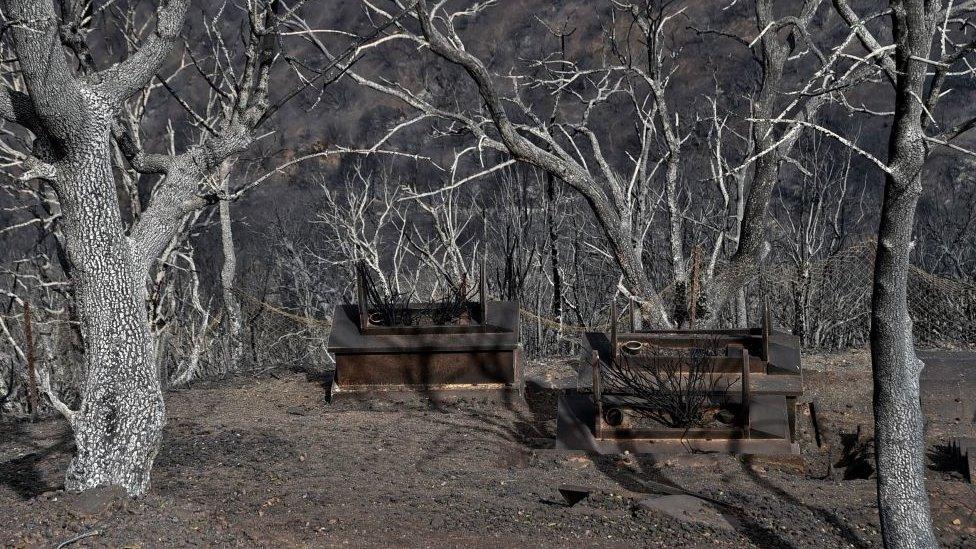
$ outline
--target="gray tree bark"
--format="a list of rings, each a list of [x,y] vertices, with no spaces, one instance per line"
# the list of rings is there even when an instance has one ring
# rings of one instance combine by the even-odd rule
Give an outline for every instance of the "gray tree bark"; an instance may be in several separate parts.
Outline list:
[[[67,413],[78,448],[66,474],[66,489],[81,490],[101,485],[119,485],[136,495],[148,487],[150,467],[158,450],[165,414],[145,310],[145,273],[130,240],[126,237],[111,163],[109,137],[118,105],[145,84],[161,65],[183,25],[187,2],[175,0],[163,4],[157,12],[157,29],[138,52],[127,61],[86,78],[75,78],[68,67],[58,32],[58,18],[50,1],[6,0],[3,11],[13,22],[13,41],[27,90],[27,97],[11,97],[9,104],[0,104],[6,119],[24,124],[36,135],[35,153],[55,191],[61,207],[65,247],[71,264],[77,312],[86,352],[80,409]]]
[[[220,217],[221,246],[223,257],[223,262],[221,268],[221,283],[222,295],[227,316],[227,329],[225,351],[225,366],[228,371],[238,368],[242,353],[241,341],[243,325],[240,304],[234,292],[234,288],[237,266],[237,259],[232,224],[232,219],[229,201],[225,200],[220,203],[219,209]],[[232,163],[226,159],[221,165],[219,173],[221,188],[225,194],[229,194],[229,180]]]
[[[79,75],[69,68],[59,30],[60,22],[51,0],[1,0],[27,93],[6,89],[0,96],[0,117],[29,129],[37,138],[23,178],[47,178],[56,193],[62,213],[61,223],[85,355],[80,408],[72,411],[49,390],[44,391],[54,407],[68,419],[78,448],[66,474],[66,489],[81,490],[103,485],[118,485],[134,496],[146,491],[165,422],[165,412],[146,308],[146,283],[150,270],[179,230],[188,214],[213,202],[230,198],[201,183],[212,179],[223,161],[244,151],[254,140],[254,130],[268,112],[267,87],[276,42],[275,3],[252,5],[245,66],[234,86],[233,108],[226,108],[218,126],[200,144],[177,156],[142,153],[116,119],[123,104],[158,74],[182,31],[189,0],[162,0],[156,10],[156,29],[128,59],[98,72],[87,54]],[[136,172],[164,175],[127,237],[112,166],[112,138]]]
[[[920,404],[919,382],[923,364],[916,356],[907,300],[907,282],[915,211],[922,189],[922,171],[927,155],[923,124],[923,95],[935,21],[923,0],[891,1],[895,55],[895,112],[889,144],[888,167],[879,229],[873,288],[871,342],[874,388],[875,446],[878,476],[878,501],[883,539],[887,548],[929,548],[938,546],[933,530],[924,478],[925,470],[923,419]]]

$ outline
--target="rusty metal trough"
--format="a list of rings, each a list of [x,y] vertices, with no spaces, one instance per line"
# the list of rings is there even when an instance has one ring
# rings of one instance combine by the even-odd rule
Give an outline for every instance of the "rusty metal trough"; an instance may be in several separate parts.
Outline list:
[[[488,301],[482,272],[479,301],[468,303],[464,322],[448,325],[378,326],[371,322],[362,279],[358,280],[357,303],[336,307],[328,347],[335,357],[335,371],[330,396],[396,392],[417,392],[430,395],[468,393],[484,396],[508,396],[522,393],[522,374],[518,351],[519,311],[517,304],[505,301]],[[433,305],[410,303],[409,308],[421,311]]]
[[[609,453],[673,454],[694,451],[746,454],[789,454],[799,452],[795,441],[795,406],[803,388],[798,339],[793,335],[773,329],[767,311],[759,328],[735,330],[682,330],[618,332],[616,322],[612,322],[610,334],[591,332],[583,335],[584,354],[577,389],[560,396],[557,420],[558,445],[564,448]],[[636,394],[622,389],[618,376],[616,384],[608,383],[621,368],[661,368],[668,364],[677,380],[693,374],[675,362],[679,358],[668,356],[671,349],[676,353],[700,348],[706,344],[715,348],[713,354],[699,360],[705,369],[697,374],[707,379],[708,397],[727,403],[736,409],[734,421],[723,427],[694,427],[640,426],[628,419],[641,404]],[[641,357],[639,349],[654,348],[660,353],[651,358]]]

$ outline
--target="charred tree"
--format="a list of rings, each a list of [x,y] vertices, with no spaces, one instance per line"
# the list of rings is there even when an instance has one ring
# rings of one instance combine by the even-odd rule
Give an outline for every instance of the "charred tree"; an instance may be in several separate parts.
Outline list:
[[[45,179],[54,190],[61,213],[60,225],[74,293],[74,306],[84,344],[84,379],[80,388],[80,406],[74,411],[58,399],[43,378],[41,388],[52,404],[71,423],[77,448],[66,475],[66,489],[79,490],[113,484],[136,496],[146,491],[166,418],[152,335],[146,310],[146,280],[160,255],[180,230],[187,215],[227,197],[200,182],[211,180],[223,161],[244,151],[255,140],[254,130],[268,112],[267,83],[273,56],[275,24],[274,3],[251,5],[245,69],[239,79],[234,108],[226,110],[219,123],[201,143],[178,155],[144,153],[119,115],[127,100],[144,89],[163,67],[181,35],[188,4],[187,0],[167,0],[157,6],[155,29],[127,59],[98,71],[81,35],[64,32],[62,22],[84,19],[67,8],[59,15],[51,1],[6,0],[2,5],[25,92],[8,87],[0,97],[0,113],[7,122],[21,126],[35,135],[32,153],[24,159],[22,180]],[[113,152],[115,145],[136,172],[160,177],[145,209],[138,214],[127,234],[114,171]],[[67,62],[71,54],[79,61],[77,71]],[[87,3],[65,4],[84,10]]]

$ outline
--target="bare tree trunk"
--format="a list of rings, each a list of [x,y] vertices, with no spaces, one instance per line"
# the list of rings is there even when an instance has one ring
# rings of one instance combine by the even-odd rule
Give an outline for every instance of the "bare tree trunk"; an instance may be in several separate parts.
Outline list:
[[[734,312],[736,325],[741,328],[745,328],[748,327],[748,308],[746,296],[746,290],[744,286],[739,288],[736,295],[735,308]]]
[[[151,466],[157,451],[166,417],[145,308],[145,274],[125,233],[110,156],[109,139],[116,108],[150,79],[164,61],[183,24],[187,2],[174,0],[159,5],[156,31],[133,56],[88,80],[76,80],[67,64],[58,29],[59,20],[50,1],[5,0],[4,15],[22,23],[13,26],[13,40],[27,95],[4,94],[0,109],[5,119],[27,126],[35,136],[32,176],[50,178],[61,208],[65,246],[70,263],[80,330],[86,348],[80,410],[72,411],[54,397],[51,403],[67,418],[73,428],[77,451],[66,474],[66,489],[81,490],[101,485],[119,485],[134,495],[146,491]]]
[[[878,475],[878,499],[883,537],[887,548],[937,547],[933,533],[924,478],[925,469],[923,419],[920,404],[920,375],[924,365],[915,355],[911,321],[907,304],[907,272],[909,265],[910,241],[915,209],[921,190],[920,176],[916,175],[906,182],[896,182],[892,177],[886,182],[873,287],[871,349],[874,379],[875,444]]]
[[[930,54],[932,34],[924,0],[906,0],[902,2],[891,2],[896,66],[895,113],[890,137],[888,167],[879,229],[873,288],[871,347],[874,383],[875,443],[878,476],[878,501],[883,539],[887,548],[923,548],[936,547],[924,478],[925,467],[923,420],[920,404],[920,375],[924,364],[916,357],[907,300],[907,281],[915,211],[922,189],[922,171],[927,153],[922,124],[923,108],[918,98],[922,97],[926,74],[926,60]]]
[[[234,292],[234,284],[237,266],[237,259],[232,228],[232,220],[229,200],[223,200],[219,204],[221,236],[221,242],[223,257],[221,273],[222,296],[227,316],[227,329],[225,351],[226,371],[232,371],[238,367],[242,354],[241,340],[243,326],[240,304]],[[229,178],[232,165],[232,161],[226,160],[221,164],[219,173],[221,189],[225,194],[229,194]]]
[[[242,152],[254,141],[253,131],[269,111],[267,89],[276,40],[275,4],[251,4],[245,68],[235,88],[234,109],[226,109],[224,119],[202,143],[179,155],[146,154],[117,122],[120,107],[160,72],[182,31],[188,0],[161,0],[156,6],[155,28],[125,60],[97,71],[86,54],[80,76],[69,65],[61,34],[60,19],[51,0],[0,0],[5,21],[17,22],[9,26],[25,92],[8,87],[0,95],[0,117],[25,128],[36,136],[21,179],[47,179],[56,193],[62,216],[60,220],[85,356],[80,408],[72,411],[51,391],[49,382],[41,383],[43,392],[73,428],[77,451],[66,474],[66,489],[81,490],[103,485],[118,485],[134,496],[145,492],[166,419],[152,336],[146,312],[146,281],[151,268],[178,231],[187,215],[222,197],[201,187],[199,182],[211,180],[221,162]],[[164,175],[127,236],[113,171],[111,147],[112,137],[136,172]]]
[[[142,493],[148,485],[151,465],[157,452],[165,419],[164,406],[145,308],[145,274],[138,266],[125,236],[107,146],[103,146],[82,147],[77,155],[70,153],[55,163],[58,179],[55,185],[61,207],[68,254],[75,268],[73,278],[78,316],[85,345],[85,379],[81,391],[81,408],[72,416],[77,449],[66,476],[66,489],[82,490],[101,485],[119,485],[134,493]],[[107,136],[110,120],[96,118],[93,122],[102,126],[87,129],[93,134]]]
[[[755,0],[756,27],[760,30],[759,47],[762,73],[759,90],[753,102],[751,117],[756,120],[752,128],[753,151],[767,151],[756,159],[751,183],[739,218],[737,247],[719,284],[713,282],[710,309],[715,316],[733,299],[738,299],[739,291],[753,276],[766,246],[766,228],[770,200],[778,179],[781,164],[793,148],[800,134],[797,128],[790,129],[791,134],[780,136],[773,132],[774,125],[771,120],[777,117],[777,102],[782,96],[782,85],[786,64],[790,57],[791,48],[777,33],[767,31],[790,19],[791,25],[805,33],[817,11],[821,0],[805,0],[797,16],[779,19],[775,18],[774,0]],[[826,96],[815,96],[807,100],[798,116],[811,120],[826,101]]]
[[[547,171],[545,175],[546,187],[546,193],[548,202],[546,210],[546,222],[548,234],[548,243],[550,247],[550,266],[553,283],[553,293],[552,314],[558,323],[562,324],[563,308],[563,284],[559,256],[558,230],[555,218],[555,178]]]

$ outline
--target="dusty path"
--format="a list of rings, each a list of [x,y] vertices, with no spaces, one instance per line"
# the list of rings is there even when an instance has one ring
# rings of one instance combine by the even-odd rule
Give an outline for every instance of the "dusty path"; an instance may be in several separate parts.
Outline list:
[[[555,406],[551,393],[531,392],[527,403],[494,404],[468,400],[434,403],[416,396],[401,401],[325,403],[322,379],[295,373],[201,383],[168,396],[169,421],[149,497],[133,502],[107,491],[78,495],[57,492],[72,446],[65,430],[57,421],[0,426],[0,545],[49,547],[84,533],[99,532],[76,542],[72,547],[291,546],[544,547],[586,546],[733,547],[879,547],[873,482],[856,455],[870,448],[870,372],[863,352],[806,360],[809,397],[816,396],[827,431],[822,449],[815,446],[809,432],[804,443],[805,463],[713,456],[682,457],[663,461],[560,453],[551,449]],[[946,546],[976,546],[976,490],[958,474],[934,463],[929,480],[939,537]],[[689,492],[713,501],[709,510],[679,520],[639,503],[664,492]],[[564,483],[587,485],[601,492],[571,508],[562,505],[555,487]],[[934,449],[945,436],[972,430],[972,419],[956,421],[932,422],[929,443]],[[570,377],[566,363],[531,366],[535,377]],[[928,372],[934,387],[954,388],[959,382],[933,366]],[[859,424],[862,438],[850,442]]]

